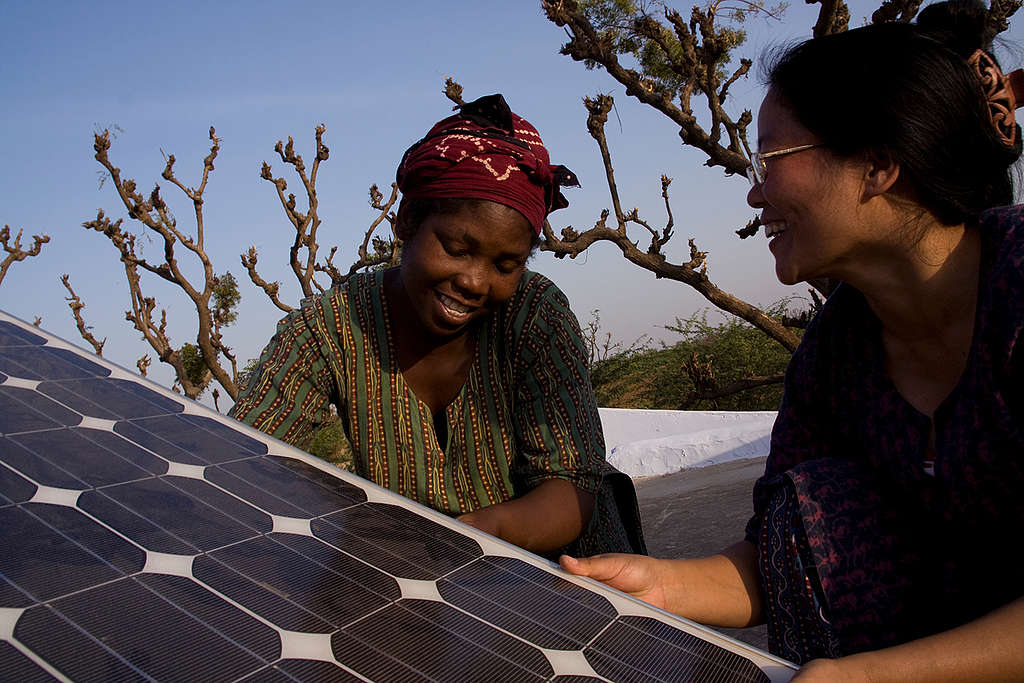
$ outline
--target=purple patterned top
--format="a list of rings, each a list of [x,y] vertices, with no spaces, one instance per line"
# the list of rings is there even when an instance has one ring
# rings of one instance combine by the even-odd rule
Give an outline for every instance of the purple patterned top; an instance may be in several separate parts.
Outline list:
[[[886,375],[880,325],[861,293],[849,285],[839,286],[808,329],[787,371],[785,395],[773,430],[766,472],[754,487],[754,515],[747,527],[746,539],[755,544],[770,492],[782,473],[801,462],[828,457],[855,461],[873,477],[883,501],[907,521],[908,531],[894,543],[913,546],[924,560],[912,580],[928,587],[935,613],[921,616],[934,630],[971,620],[1024,594],[1024,358],[1024,350],[1018,346],[1024,324],[1024,205],[991,210],[981,217],[982,252],[975,328],[967,364],[958,384],[934,413],[936,439],[933,477],[925,471],[931,420],[908,404]],[[821,508],[842,507],[841,486],[832,496]],[[837,552],[858,553],[856,543]]]

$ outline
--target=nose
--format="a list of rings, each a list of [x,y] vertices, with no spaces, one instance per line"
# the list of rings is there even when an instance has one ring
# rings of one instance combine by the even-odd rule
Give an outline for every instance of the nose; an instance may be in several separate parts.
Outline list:
[[[767,203],[762,192],[762,184],[756,182],[748,192],[746,200],[749,206],[756,209],[763,208]]]
[[[484,263],[482,259],[470,259],[459,271],[454,279],[454,283],[461,295],[470,301],[480,300],[486,296],[490,288],[490,283],[488,277],[488,264]]]

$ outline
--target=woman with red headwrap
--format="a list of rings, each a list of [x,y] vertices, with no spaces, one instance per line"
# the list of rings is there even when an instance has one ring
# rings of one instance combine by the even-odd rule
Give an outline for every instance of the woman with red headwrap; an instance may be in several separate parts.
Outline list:
[[[606,463],[600,420],[587,371],[580,329],[563,294],[547,279],[525,269],[548,211],[567,206],[558,186],[578,184],[567,168],[550,165],[547,151],[533,126],[512,112],[499,94],[464,105],[459,113],[440,122],[406,152],[396,175],[403,197],[397,216],[396,235],[404,241],[400,267],[356,275],[340,287],[308,300],[281,321],[250,382],[233,409],[233,416],[294,445],[307,447],[320,426],[330,419],[327,403],[334,403],[353,448],[354,468],[362,477],[537,553],[645,552],[632,482]]]

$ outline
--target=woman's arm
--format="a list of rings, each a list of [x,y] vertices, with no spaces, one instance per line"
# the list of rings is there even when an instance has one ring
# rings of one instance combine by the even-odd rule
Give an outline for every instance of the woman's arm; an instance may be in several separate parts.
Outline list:
[[[580,490],[564,479],[549,479],[518,498],[463,514],[457,518],[463,522],[530,551],[542,554],[556,550],[574,541],[587,527],[593,512],[595,496]]]
[[[927,637],[884,649],[856,654],[833,660],[815,660],[805,665],[793,680],[801,683],[859,681],[878,683],[897,681],[906,683],[936,681],[1005,681],[1024,680],[1024,647],[1021,642],[1024,631],[1024,598],[1020,598],[982,617],[959,627]]]
[[[695,621],[719,627],[745,627],[762,623],[762,600],[757,563],[757,550],[750,542],[741,541],[710,557],[695,559],[659,559],[638,555],[612,554],[580,559],[564,556],[560,560],[562,567],[570,573],[593,578],[647,602]]]

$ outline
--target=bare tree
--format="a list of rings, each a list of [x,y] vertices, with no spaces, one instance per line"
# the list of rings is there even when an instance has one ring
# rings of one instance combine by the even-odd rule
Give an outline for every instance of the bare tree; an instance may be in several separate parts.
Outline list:
[[[338,247],[332,247],[327,257],[321,262],[317,262],[319,247],[317,235],[321,222],[319,214],[316,185],[320,164],[329,158],[329,148],[322,142],[326,127],[321,123],[315,130],[315,153],[312,165],[308,170],[301,155],[295,152],[293,139],[289,136],[287,144],[278,140],[274,149],[284,163],[292,167],[301,182],[306,198],[306,212],[299,209],[295,193],[287,193],[288,185],[284,177],[274,177],[271,165],[266,162],[262,165],[260,177],[274,184],[285,215],[295,231],[295,237],[289,251],[289,265],[299,284],[303,297],[325,292],[328,287],[337,287],[360,270],[397,263],[402,243],[394,236],[395,215],[392,209],[398,197],[397,185],[392,183],[389,197],[386,202],[376,183],[369,188],[370,206],[379,213],[366,231],[358,250],[358,257],[344,273],[333,263]],[[264,291],[276,307],[285,312],[290,312],[293,307],[280,300],[280,283],[265,281],[257,272],[258,252],[253,245],[247,253],[241,255],[241,262],[248,272],[252,282]],[[391,228],[390,236],[381,237],[375,233],[385,220]],[[315,279],[318,272],[330,277],[329,284],[322,284]]]
[[[22,248],[21,239],[24,231],[19,229],[12,241],[9,225],[5,225],[0,232],[0,243],[3,247],[5,255],[0,264],[0,283],[2,283],[10,267],[16,262],[23,261],[30,257],[39,256],[43,244],[50,242],[50,237],[46,234],[34,235],[32,245],[26,249]]]
[[[83,227],[102,233],[117,250],[124,268],[131,304],[125,316],[143,336],[161,361],[170,365],[175,372],[175,387],[191,398],[196,398],[215,379],[233,399],[237,394],[235,357],[222,338],[222,330],[234,322],[234,309],[240,298],[234,278],[228,273],[217,275],[205,249],[204,195],[221,144],[212,126],[209,131],[210,151],[204,160],[200,182],[197,187],[187,187],[174,174],[175,156],[169,155],[161,177],[178,188],[192,202],[195,221],[194,236],[184,232],[162,197],[157,183],[148,198],[139,193],[135,181],[124,177],[109,158],[110,134],[107,130],[94,135],[95,157],[107,173],[130,218],[157,237],[162,246],[162,261],[155,262],[141,256],[136,249],[137,235],[122,229],[122,219],[111,221],[101,208],[94,220],[83,223]],[[193,304],[197,314],[195,344],[188,343],[176,348],[167,333],[166,310],[161,309],[158,321],[154,314],[157,306],[155,298],[145,296],[140,275],[147,272],[177,287]],[[193,282],[182,272],[176,249],[179,244],[198,261],[202,269],[201,281]],[[140,370],[149,365],[140,360]],[[221,363],[222,358],[228,362],[228,369]]]
[[[707,167],[721,167],[728,176],[746,173],[751,151],[746,134],[753,118],[749,109],[731,113],[730,88],[737,80],[747,76],[753,61],[745,57],[734,60],[734,52],[746,39],[740,23],[752,13],[778,18],[785,6],[769,7],[761,0],[717,0],[693,6],[688,17],[658,0],[542,0],[541,5],[548,19],[565,30],[569,38],[560,51],[589,68],[601,68],[625,88],[626,94],[658,111],[678,126],[681,142],[706,154]],[[662,227],[655,228],[634,208],[626,212],[620,199],[604,128],[614,101],[610,95],[602,94],[582,100],[588,112],[587,129],[600,147],[613,210],[604,210],[594,226],[580,233],[569,226],[557,233],[545,223],[543,248],[559,258],[574,258],[599,240],[614,243],[626,259],[658,277],[676,280],[692,287],[720,309],[745,320],[792,353],[800,340],[791,327],[805,327],[810,314],[774,317],[717,287],[708,277],[705,252],[699,250],[693,238],[689,239],[689,261],[671,264],[662,250],[673,236],[675,227],[668,194],[671,178],[661,175],[661,188],[667,216]],[[780,381],[783,377],[750,377],[722,387],[716,382],[712,359],[691,358],[684,368],[696,389],[688,404],[701,399],[713,400],[733,392]],[[843,0],[806,0],[820,5],[813,31],[815,36],[846,31],[851,13]],[[872,16],[872,22],[911,21],[921,5],[920,0],[885,0]],[[1023,0],[993,0],[988,14],[991,36],[1003,31]],[[646,250],[642,250],[627,229],[643,229],[651,238]],[[741,238],[755,234],[760,226],[757,216],[737,232]],[[828,293],[834,283],[812,282],[816,288]],[[822,303],[812,290],[814,310]]]
[[[70,276],[67,274],[63,274],[60,279],[65,288],[69,291],[70,296],[65,298],[76,322],[77,329],[82,337],[91,345],[98,356],[102,356],[103,348],[106,342],[106,338],[99,342],[91,332],[91,326],[86,326],[81,312],[85,305],[73,289],[70,283]]]

